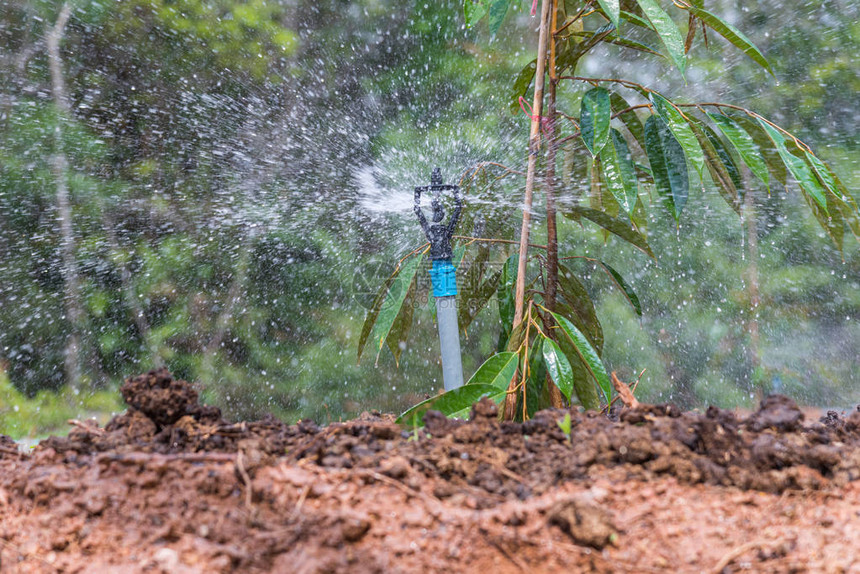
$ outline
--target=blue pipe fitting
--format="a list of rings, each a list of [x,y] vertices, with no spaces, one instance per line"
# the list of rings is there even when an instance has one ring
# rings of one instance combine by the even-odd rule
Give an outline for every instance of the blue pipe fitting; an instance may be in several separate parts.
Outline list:
[[[433,260],[432,268],[429,272],[431,276],[434,298],[457,296],[456,275],[455,277],[456,269],[450,259]]]

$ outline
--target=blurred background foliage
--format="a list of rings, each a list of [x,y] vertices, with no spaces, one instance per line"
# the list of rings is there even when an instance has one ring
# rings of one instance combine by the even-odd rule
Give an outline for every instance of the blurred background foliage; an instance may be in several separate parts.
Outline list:
[[[496,37],[483,26],[467,30],[458,1],[328,0],[304,1],[74,0],[59,44],[63,94],[51,80],[48,38],[64,4],[53,0],[0,0],[0,397],[0,431],[17,437],[55,431],[65,418],[121,410],[115,390],[122,378],[161,365],[200,385],[206,400],[222,407],[228,417],[312,417],[324,423],[371,409],[398,411],[442,387],[432,306],[417,300],[414,331],[397,364],[387,351],[356,365],[356,347],[367,304],[399,258],[422,241],[411,215],[410,192],[438,164],[450,181],[479,161],[496,161],[518,169],[524,165],[528,118],[510,112],[510,90],[520,69],[534,58],[535,24],[525,3],[515,8]],[[809,404],[845,407],[860,400],[860,254],[854,241],[841,253],[830,243],[792,186],[767,190],[749,183],[758,222],[746,227],[712,190],[701,190],[677,227],[669,215],[654,212],[646,227],[658,264],[622,244],[560,219],[560,253],[602,257],[631,281],[643,304],[641,321],[597,272],[589,283],[606,334],[605,363],[629,381],[647,367],[640,389],[646,401],[675,401],[684,406],[749,406],[760,394],[779,389]],[[624,75],[677,97],[726,101],[750,107],[798,134],[832,165],[849,189],[857,190],[858,4],[851,0],[827,2],[714,0],[709,8],[744,30],[772,62],[776,81],[717,38],[693,49],[687,85],[661,64],[609,49],[586,63],[605,77]],[[518,230],[521,181],[509,177],[487,194],[473,188],[461,231],[507,236]],[[464,336],[464,366],[468,376],[496,347],[499,314],[488,308]],[[62,235],[57,178],[68,183],[72,236]],[[73,330],[80,334],[79,375],[71,382],[65,359]],[[559,110],[576,116],[579,93],[560,101]],[[79,294],[69,297],[69,272],[79,280]],[[73,264],[63,260],[64,241],[72,244]]]

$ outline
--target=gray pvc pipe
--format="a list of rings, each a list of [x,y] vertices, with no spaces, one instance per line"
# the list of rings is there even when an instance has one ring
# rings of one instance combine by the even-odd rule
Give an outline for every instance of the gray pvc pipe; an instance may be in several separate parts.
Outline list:
[[[456,296],[436,297],[437,318],[440,342],[443,372],[443,381],[445,390],[449,391],[463,386],[463,376],[457,315]]]

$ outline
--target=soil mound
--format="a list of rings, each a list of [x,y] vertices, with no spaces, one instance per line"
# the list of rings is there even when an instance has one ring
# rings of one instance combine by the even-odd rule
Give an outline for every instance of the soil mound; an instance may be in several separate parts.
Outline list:
[[[758,572],[850,571],[856,557],[845,549],[860,548],[860,530],[853,528],[860,510],[860,409],[845,417],[835,412],[810,423],[791,399],[773,394],[746,418],[714,407],[703,413],[683,412],[671,405],[646,405],[617,412],[614,421],[595,413],[547,409],[525,423],[499,422],[497,407],[487,399],[475,405],[468,421],[449,420],[437,412],[426,413],[424,429],[408,432],[395,425],[393,416],[369,412],[352,421],[321,427],[309,420],[289,425],[275,419],[235,423],[225,422],[217,408],[200,405],[194,387],[162,370],[127,379],[120,390],[130,409],[101,428],[80,422],[67,437],[44,440],[31,455],[18,455],[0,438],[0,572],[71,572],[406,572],[497,571],[640,572],[656,570],[729,572],[741,558]],[[572,421],[568,435],[558,423],[568,415]]]

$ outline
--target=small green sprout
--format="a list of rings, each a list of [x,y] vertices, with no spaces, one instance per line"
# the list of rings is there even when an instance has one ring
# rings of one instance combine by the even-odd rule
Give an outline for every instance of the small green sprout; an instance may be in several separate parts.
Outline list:
[[[568,443],[572,442],[571,441],[571,417],[569,412],[565,414],[563,419],[557,421],[557,424],[567,438]]]

